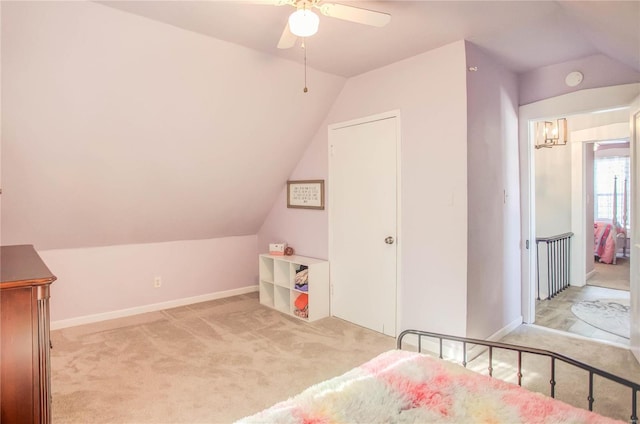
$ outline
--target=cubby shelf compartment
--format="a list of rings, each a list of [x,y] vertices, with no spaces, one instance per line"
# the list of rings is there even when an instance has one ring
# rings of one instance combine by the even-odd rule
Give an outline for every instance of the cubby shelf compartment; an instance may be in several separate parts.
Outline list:
[[[267,257],[260,256],[259,265],[259,271],[260,279],[267,282],[272,283],[274,282],[274,262],[271,258]]]
[[[274,307],[274,286],[271,282],[261,280],[259,285],[259,289],[260,303],[261,303],[272,308]]]
[[[330,312],[329,283],[329,265],[328,261],[300,256],[276,256],[262,253],[259,257],[259,285],[260,303],[286,314],[307,321],[312,321],[329,316]],[[308,267],[308,291],[295,290],[295,276],[302,265]],[[295,315],[295,300],[305,292],[308,297],[308,318],[300,318]]]

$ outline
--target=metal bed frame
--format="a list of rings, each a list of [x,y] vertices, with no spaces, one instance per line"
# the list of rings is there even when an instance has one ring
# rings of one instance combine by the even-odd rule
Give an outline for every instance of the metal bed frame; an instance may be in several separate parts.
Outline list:
[[[439,339],[439,358],[443,360],[443,340],[462,343],[462,366],[467,367],[467,345],[480,345],[488,348],[489,364],[488,368],[489,376],[493,378],[493,353],[494,349],[508,350],[517,352],[517,375],[518,385],[522,386],[522,353],[550,358],[550,396],[555,399],[555,378],[556,360],[589,372],[589,393],[587,398],[589,411],[593,411],[593,404],[595,400],[593,393],[593,376],[597,375],[626,387],[631,390],[631,413],[629,423],[638,424],[637,405],[637,396],[640,391],[640,384],[631,381],[581,362],[566,356],[550,351],[534,348],[503,343],[464,337],[453,336],[416,330],[405,330],[397,337],[397,348],[402,349],[403,338],[408,335],[418,336],[418,352],[422,352],[422,340],[424,336],[430,339]]]

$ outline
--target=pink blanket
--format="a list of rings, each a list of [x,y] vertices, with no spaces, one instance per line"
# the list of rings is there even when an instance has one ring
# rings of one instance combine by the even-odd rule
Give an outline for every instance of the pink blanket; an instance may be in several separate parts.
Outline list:
[[[298,423],[302,424],[339,423],[525,423],[606,423],[622,422],[613,420],[505,382],[479,374],[452,363],[421,354],[403,351],[389,351],[339,377],[315,385],[295,397],[280,403],[255,415],[242,419],[240,423]]]
[[[602,263],[613,264],[616,252],[616,241],[617,229],[611,223],[599,221],[594,223],[594,255],[598,257]]]

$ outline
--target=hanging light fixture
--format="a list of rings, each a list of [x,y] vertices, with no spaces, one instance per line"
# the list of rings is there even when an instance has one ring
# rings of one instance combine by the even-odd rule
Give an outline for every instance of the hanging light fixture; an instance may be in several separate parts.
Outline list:
[[[302,8],[300,8],[291,14],[288,21],[290,32],[299,37],[308,37],[313,35],[318,31],[319,21],[319,16],[312,11],[306,9],[306,3],[304,3]]]
[[[567,121],[565,117],[551,121],[542,121],[536,122],[535,149],[545,148],[550,148],[556,146],[562,146],[567,144]]]

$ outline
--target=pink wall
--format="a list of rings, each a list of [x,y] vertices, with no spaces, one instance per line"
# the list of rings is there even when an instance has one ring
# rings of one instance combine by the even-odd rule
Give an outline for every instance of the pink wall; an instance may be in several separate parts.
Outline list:
[[[276,197],[307,146],[310,134],[317,130],[346,79],[309,69],[310,92],[302,92],[303,65],[91,2],[2,2],[2,244],[34,244],[39,250],[200,239],[255,234],[261,226]]]
[[[308,145],[308,135],[317,129],[346,80],[308,68],[311,90],[304,95],[300,81],[304,73],[302,65],[91,2],[2,2],[2,244],[33,244],[59,279],[52,287],[52,320],[75,320],[158,304],[253,289],[257,281],[257,241],[256,234],[286,180]],[[162,289],[152,288],[155,275],[163,277]]]
[[[187,298],[249,288],[257,284],[257,255],[255,235],[204,240],[181,241],[147,244],[136,244],[76,249],[39,250],[39,254],[58,279],[51,287],[51,321],[74,319],[102,314]],[[162,284],[161,288],[154,288],[154,279],[161,276]]]
[[[467,195],[466,106],[464,42],[460,41],[349,79],[332,108],[326,121],[318,130],[292,178],[324,178],[327,174],[327,125],[398,109],[400,113],[401,131],[401,214],[399,242],[402,253],[400,259],[402,278],[399,285],[399,329],[415,327],[457,334],[466,333],[466,279]],[[258,234],[260,249],[272,238],[278,238],[295,246],[298,252],[328,258],[327,243],[328,233],[326,212],[287,209],[282,194]],[[302,238],[296,234],[310,234]]]
[[[576,91],[591,88],[605,87],[630,83],[640,82],[640,73],[632,68],[604,55],[592,55],[584,58],[543,67],[519,75],[519,104],[522,105]],[[581,84],[575,87],[570,87],[565,84],[565,76],[572,71],[579,71],[583,73],[584,78]]]
[[[399,329],[415,327],[451,333],[487,337],[520,319],[520,233],[517,114],[517,76],[499,65],[472,44],[459,42],[348,80],[325,122],[316,134],[305,156],[296,169],[293,178],[325,178],[327,171],[327,139],[326,124],[340,122],[395,109],[401,110],[401,165],[401,267]],[[284,190],[257,237],[261,244],[268,243],[268,238],[277,235],[284,241],[296,240],[298,251],[313,252],[320,257],[327,258],[327,214],[285,209]],[[477,73],[465,73],[467,65],[480,67]],[[306,239],[296,236],[297,231],[311,236]]]
[[[474,44],[466,42],[467,67],[478,67],[477,71],[467,73],[468,165],[468,256],[467,335],[479,338],[488,338],[497,331],[520,319],[520,226],[518,148],[518,100],[516,75],[500,65]]]
[[[284,184],[271,210],[257,235],[258,252],[267,252],[269,243],[284,242],[295,249],[296,254],[304,256],[326,259],[328,258],[328,206],[327,195],[329,188],[328,174],[327,129],[326,119],[319,127],[304,154],[289,178],[291,180],[321,179],[325,181],[325,210],[314,210],[286,208],[286,184]]]

